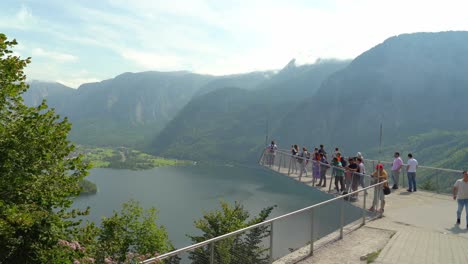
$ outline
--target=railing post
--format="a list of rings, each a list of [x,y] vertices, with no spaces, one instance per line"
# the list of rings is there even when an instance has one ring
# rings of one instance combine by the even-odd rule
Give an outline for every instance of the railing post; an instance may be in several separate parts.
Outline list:
[[[340,216],[340,239],[343,239],[343,235],[344,221],[344,208],[345,200],[343,199],[341,199],[342,203],[341,201]]]
[[[281,165],[283,157],[283,154],[282,153],[278,153],[280,154],[278,166],[278,172],[280,172]]]
[[[270,264],[273,263],[273,222],[271,222],[270,227],[270,240],[269,257],[269,262]]]
[[[407,172],[406,175],[401,175],[403,176],[402,179],[403,177],[402,182],[402,187],[405,188],[405,177],[407,177]],[[400,170],[400,175],[404,173],[401,173],[407,171],[403,168],[405,167],[403,165],[401,169],[400,167],[401,172]],[[408,181],[408,185],[409,187],[409,183]]]
[[[436,176],[436,193],[439,193],[440,189],[439,184],[439,173],[437,173]]]
[[[214,242],[213,242],[211,243],[210,244],[210,264],[214,264]]]
[[[310,254],[312,257],[314,250],[314,210],[312,207],[311,212],[311,235],[310,240],[311,238],[310,243]]]
[[[292,163],[293,162],[293,158],[292,156],[289,160],[288,175],[289,176],[290,176]]]
[[[362,215],[363,215],[362,220],[362,225],[365,225],[366,213],[366,202],[367,196],[367,192],[365,189],[364,194],[363,204]]]

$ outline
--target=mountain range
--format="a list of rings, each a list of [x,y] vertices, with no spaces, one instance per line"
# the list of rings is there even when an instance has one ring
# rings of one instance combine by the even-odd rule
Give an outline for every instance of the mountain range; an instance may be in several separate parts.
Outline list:
[[[379,125],[383,125],[383,145],[389,147],[407,142],[410,137],[436,130],[447,130],[462,136],[468,128],[466,100],[468,91],[468,32],[453,31],[449,32],[404,34],[392,37],[363,53],[352,61],[320,60],[313,64],[298,66],[293,60],[280,70],[223,76],[200,75],[188,72],[158,72],[126,73],[105,81],[83,85],[75,90],[57,84],[31,83],[31,89],[23,96],[28,104],[36,104],[43,98],[62,115],[69,116],[73,124],[71,139],[81,144],[131,146],[159,155],[196,160],[246,162],[256,160],[267,139],[275,139],[282,149],[294,144],[312,147],[323,143],[329,148],[339,145],[347,154],[375,150],[379,143]]]

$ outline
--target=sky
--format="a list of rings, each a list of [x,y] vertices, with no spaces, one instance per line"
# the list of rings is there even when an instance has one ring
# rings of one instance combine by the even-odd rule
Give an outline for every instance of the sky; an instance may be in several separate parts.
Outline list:
[[[185,70],[205,74],[221,75],[264,70],[280,69],[295,57],[299,63],[312,63],[320,58],[352,59],[390,37],[404,33],[445,31],[450,30],[468,30],[468,0],[450,0],[439,1],[399,0],[386,1],[374,0],[305,0],[301,1],[249,0],[132,0],[75,0],[0,0],[0,31],[12,39],[16,39],[20,43],[14,50],[16,55],[33,58],[26,71],[29,80],[55,81],[76,88],[81,84],[112,78],[124,72]]]

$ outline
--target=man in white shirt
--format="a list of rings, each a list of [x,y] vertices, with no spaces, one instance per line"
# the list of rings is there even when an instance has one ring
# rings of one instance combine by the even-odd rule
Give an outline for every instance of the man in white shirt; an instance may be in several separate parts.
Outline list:
[[[393,181],[393,185],[392,189],[398,189],[400,172],[402,165],[403,167],[403,162],[401,158],[400,159],[400,154],[399,152],[395,152],[394,155],[394,160],[392,166],[391,176]]]
[[[409,186],[407,191],[410,192],[415,192],[417,191],[416,184],[416,170],[418,166],[418,163],[416,159],[414,159],[412,154],[410,152],[408,155],[408,160],[406,168],[407,172],[408,182]]]
[[[466,218],[467,230],[468,228],[468,173],[465,169],[465,171],[463,171],[463,178],[456,181],[453,188],[453,200],[457,199],[458,204],[457,217],[457,224],[460,224],[460,220],[462,211],[463,211],[463,207],[465,207]]]

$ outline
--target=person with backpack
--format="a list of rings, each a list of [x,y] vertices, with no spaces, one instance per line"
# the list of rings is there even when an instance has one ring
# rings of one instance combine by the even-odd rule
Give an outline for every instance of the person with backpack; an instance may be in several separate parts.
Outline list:
[[[379,200],[381,201],[381,207],[380,212],[383,213],[384,212],[385,202],[385,195],[383,190],[386,186],[388,189],[388,182],[383,185],[384,186],[379,186],[375,187],[374,194],[373,204],[369,210],[370,211],[375,211],[375,207],[376,207]],[[382,182],[387,180],[388,176],[387,172],[384,168],[383,164],[378,164],[376,167],[376,171],[373,172],[371,176],[373,177],[373,178],[377,183]]]
[[[291,146],[291,168],[293,171],[293,173],[297,173],[297,156],[299,153],[298,144],[297,146],[296,144]]]

